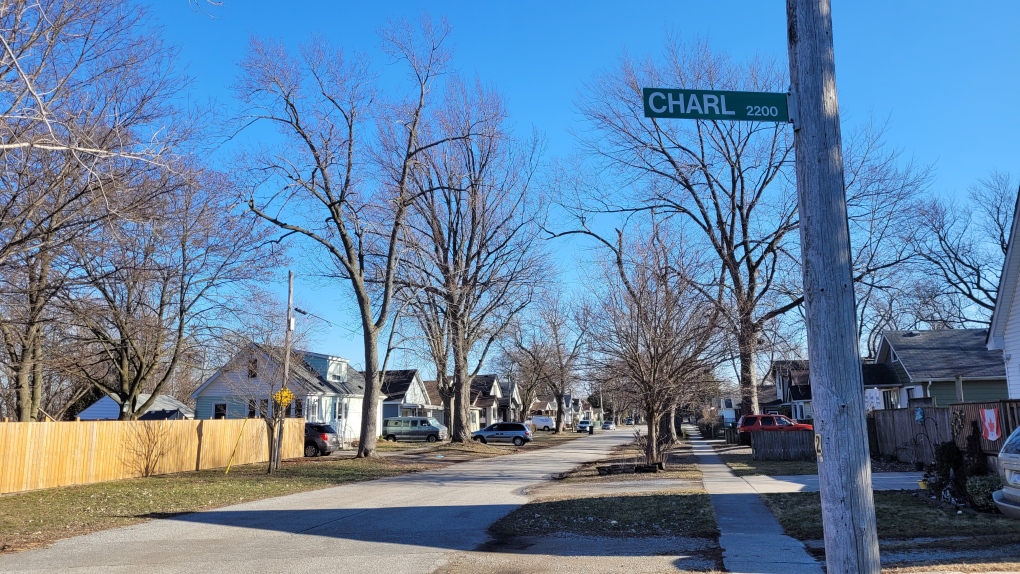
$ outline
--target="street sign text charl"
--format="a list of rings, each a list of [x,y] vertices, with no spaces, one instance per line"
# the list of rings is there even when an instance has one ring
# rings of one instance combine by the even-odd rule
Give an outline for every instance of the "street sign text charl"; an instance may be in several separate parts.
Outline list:
[[[778,93],[648,88],[643,88],[644,117],[771,122],[789,122],[789,115],[787,93]]]

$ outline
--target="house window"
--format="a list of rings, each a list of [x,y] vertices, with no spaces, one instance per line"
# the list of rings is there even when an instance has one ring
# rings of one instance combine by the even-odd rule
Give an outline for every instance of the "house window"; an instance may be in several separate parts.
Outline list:
[[[269,399],[262,399],[259,403],[259,411],[261,417],[267,417],[269,414]]]
[[[220,403],[218,404],[214,404],[213,419],[225,419],[227,415],[227,405],[224,403]]]
[[[319,399],[310,397],[307,400],[306,418],[309,420],[318,420],[319,404]]]
[[[257,378],[258,361],[256,357],[252,357],[249,361],[248,366],[248,378]]]
[[[255,418],[257,411],[257,403],[255,399],[250,399],[248,402],[248,418]]]
[[[898,391],[894,389],[895,390],[886,390],[882,392],[883,404],[883,408],[889,410],[898,408]]]
[[[914,387],[908,387],[906,390],[906,395],[908,400],[911,399],[915,398],[916,388]]]
[[[304,405],[302,399],[295,399],[291,404],[293,408],[293,418],[302,418],[304,415]]]
[[[328,368],[328,373],[327,377],[329,381],[342,382],[343,380],[343,363],[336,361],[331,361]]]

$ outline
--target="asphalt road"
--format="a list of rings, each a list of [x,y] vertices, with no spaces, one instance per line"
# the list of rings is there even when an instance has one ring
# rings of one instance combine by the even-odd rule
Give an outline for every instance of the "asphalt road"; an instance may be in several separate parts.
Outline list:
[[[442,565],[456,551],[471,550],[487,540],[486,527],[528,500],[517,491],[585,462],[601,459],[612,447],[633,440],[632,431],[623,429],[589,436],[554,447],[514,455],[452,465],[443,469],[336,487],[179,516],[68,539],[42,549],[0,556],[0,572],[198,572],[208,573],[275,572],[330,572],[427,573]]]

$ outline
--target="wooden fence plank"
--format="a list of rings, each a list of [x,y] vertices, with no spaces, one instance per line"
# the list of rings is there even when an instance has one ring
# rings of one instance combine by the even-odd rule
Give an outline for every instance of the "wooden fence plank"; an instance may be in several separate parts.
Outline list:
[[[814,433],[810,431],[752,431],[751,435],[752,451],[752,459],[760,461],[769,460],[816,460],[814,445]]]
[[[227,419],[229,420],[134,421],[0,422],[0,494],[145,476],[225,467],[234,452],[233,464],[238,465],[266,462],[269,458],[266,425],[259,419]],[[297,458],[304,454],[304,419],[286,419],[284,429],[282,458]]]

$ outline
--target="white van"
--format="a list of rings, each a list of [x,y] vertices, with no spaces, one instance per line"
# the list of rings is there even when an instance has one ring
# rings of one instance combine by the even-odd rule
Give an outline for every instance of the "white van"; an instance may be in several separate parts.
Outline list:
[[[554,430],[556,426],[554,417],[544,416],[534,416],[531,421],[534,426],[537,430],[549,431]]]

